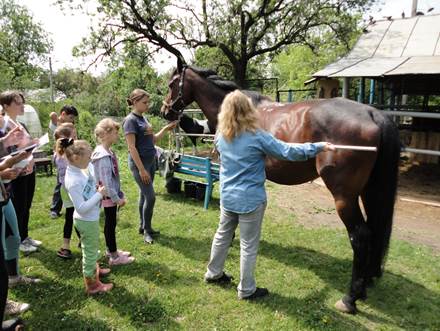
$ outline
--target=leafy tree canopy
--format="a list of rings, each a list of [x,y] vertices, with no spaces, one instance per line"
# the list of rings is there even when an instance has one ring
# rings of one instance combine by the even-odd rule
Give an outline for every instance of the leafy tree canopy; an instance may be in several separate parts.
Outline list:
[[[2,88],[22,88],[29,87],[40,72],[39,63],[44,60],[51,49],[51,42],[46,32],[39,23],[35,22],[32,16],[26,8],[17,4],[14,0],[0,0],[0,73],[2,76]]]
[[[230,63],[234,79],[241,84],[247,76],[250,62],[260,56],[273,56],[282,51],[290,44],[306,45],[313,50],[323,43],[326,36],[346,42],[358,18],[355,14],[367,10],[376,0],[221,0],[199,1],[175,0],[123,0],[119,1],[97,0],[99,25],[92,29],[90,36],[82,43],[80,55],[100,51],[102,56],[110,55],[119,45],[129,42],[147,42],[150,53],[161,47],[178,57],[183,58],[178,48],[182,46],[190,48],[208,47],[220,50]],[[84,1],[73,0],[57,0],[60,5],[78,9]]]
[[[292,45],[275,57],[270,65],[271,74],[279,79],[279,89],[305,89],[304,82],[312,77],[311,75],[343,55],[351,48],[360,35],[360,31],[354,25],[347,37],[347,44],[337,39],[331,39],[331,35],[323,36],[328,41],[319,45],[313,50],[306,46],[300,45]]]

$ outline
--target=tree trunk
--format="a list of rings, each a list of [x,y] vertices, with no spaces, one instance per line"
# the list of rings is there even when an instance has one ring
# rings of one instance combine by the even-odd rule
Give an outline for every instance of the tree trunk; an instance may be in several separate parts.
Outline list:
[[[246,88],[246,83],[245,81],[246,79],[247,63],[248,65],[247,61],[238,61],[234,66],[234,79],[237,84],[242,88]]]

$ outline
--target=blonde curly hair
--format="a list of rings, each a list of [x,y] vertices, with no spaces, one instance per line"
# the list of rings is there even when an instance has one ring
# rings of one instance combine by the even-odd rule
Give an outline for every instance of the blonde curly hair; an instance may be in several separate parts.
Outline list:
[[[100,142],[102,142],[101,139],[105,134],[109,133],[114,130],[118,131],[120,128],[120,124],[110,118],[104,118],[97,124],[95,129],[94,131],[96,139]]]
[[[239,90],[235,90],[227,95],[223,101],[218,118],[218,126],[217,130],[227,141],[231,141],[235,137],[244,132],[255,132],[259,127],[258,111],[253,105],[249,97],[248,97]]]

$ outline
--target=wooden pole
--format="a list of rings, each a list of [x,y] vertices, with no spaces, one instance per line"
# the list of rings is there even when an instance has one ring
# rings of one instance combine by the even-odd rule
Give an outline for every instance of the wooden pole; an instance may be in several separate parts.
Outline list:
[[[373,152],[377,152],[377,147],[373,146],[363,146],[345,145],[334,145],[336,149],[347,150],[367,151]]]

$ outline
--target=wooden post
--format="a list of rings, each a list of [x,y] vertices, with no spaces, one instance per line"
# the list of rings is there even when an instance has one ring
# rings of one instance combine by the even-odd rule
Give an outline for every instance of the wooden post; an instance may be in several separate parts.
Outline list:
[[[344,77],[343,80],[343,86],[342,97],[348,99],[349,97],[349,92],[350,78],[348,77]]]

